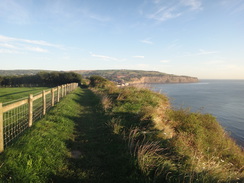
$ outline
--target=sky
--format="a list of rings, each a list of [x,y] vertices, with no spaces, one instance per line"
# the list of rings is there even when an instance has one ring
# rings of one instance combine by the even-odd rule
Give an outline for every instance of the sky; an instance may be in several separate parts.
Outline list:
[[[19,69],[67,70],[93,70],[116,69],[151,70],[172,74],[194,76],[200,79],[244,79],[244,0],[239,0],[0,0],[0,70]]]

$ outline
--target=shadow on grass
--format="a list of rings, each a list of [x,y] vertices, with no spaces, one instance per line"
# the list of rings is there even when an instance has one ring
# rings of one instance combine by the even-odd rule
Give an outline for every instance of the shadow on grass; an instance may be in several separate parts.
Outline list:
[[[92,92],[84,88],[81,93],[77,94],[79,99],[76,102],[80,104],[81,109],[79,117],[71,119],[75,122],[76,126],[73,139],[66,143],[72,155],[67,158],[68,165],[61,170],[59,174],[51,177],[53,182],[143,182],[141,175],[136,169],[133,160],[128,151],[127,144],[120,137],[113,134],[106,124],[109,119],[103,112],[98,99]]]
[[[14,92],[2,95],[0,97],[3,97],[10,96],[18,94],[32,92],[40,90],[38,89],[32,89],[23,91],[15,92]]]

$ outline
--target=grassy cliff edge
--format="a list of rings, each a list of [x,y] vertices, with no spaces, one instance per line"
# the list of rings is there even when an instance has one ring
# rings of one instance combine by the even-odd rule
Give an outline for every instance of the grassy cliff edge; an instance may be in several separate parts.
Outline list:
[[[134,158],[138,167],[149,182],[160,182],[164,181],[169,182],[240,182],[244,181],[244,174],[243,170],[244,158],[243,150],[233,141],[219,124],[215,117],[209,114],[193,113],[186,109],[175,110],[171,108],[168,100],[166,96],[151,91],[147,89],[141,89],[132,87],[118,88],[114,86],[111,82],[104,80],[97,82],[93,82],[94,91],[100,96],[102,104],[106,113],[112,118],[108,124],[114,133],[122,137],[127,141],[129,150]]]

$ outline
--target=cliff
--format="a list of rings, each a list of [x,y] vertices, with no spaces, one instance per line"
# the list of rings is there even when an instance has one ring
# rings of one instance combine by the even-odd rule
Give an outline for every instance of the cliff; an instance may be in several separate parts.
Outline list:
[[[95,70],[91,71],[83,70],[81,71],[73,71],[77,73],[78,73],[87,78],[93,75],[97,75],[105,78],[111,81],[113,81],[119,84],[123,84],[127,83],[131,84],[152,83],[183,83],[198,82],[198,80],[196,77],[184,76],[174,75],[160,72],[156,71],[152,71],[132,70]]]
[[[129,81],[130,84],[134,84],[151,83],[189,83],[198,82],[198,78],[194,77],[184,76],[165,75],[163,76],[153,76],[137,78],[131,78],[131,81]]]

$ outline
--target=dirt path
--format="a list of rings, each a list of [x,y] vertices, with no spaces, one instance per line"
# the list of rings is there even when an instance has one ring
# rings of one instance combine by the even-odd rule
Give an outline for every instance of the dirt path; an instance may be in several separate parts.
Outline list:
[[[74,140],[67,142],[69,148],[71,152],[71,156],[67,160],[67,167],[60,171],[60,175],[53,177],[53,182],[117,182],[142,182],[139,177],[141,177],[136,172],[130,155],[127,151],[127,146],[125,142],[117,136],[114,135],[106,124],[109,119],[103,112],[99,104],[99,101],[95,95],[88,89],[84,89],[76,95],[79,95],[79,100],[75,101],[80,104],[80,113],[79,118],[75,118],[76,128],[74,132]]]

